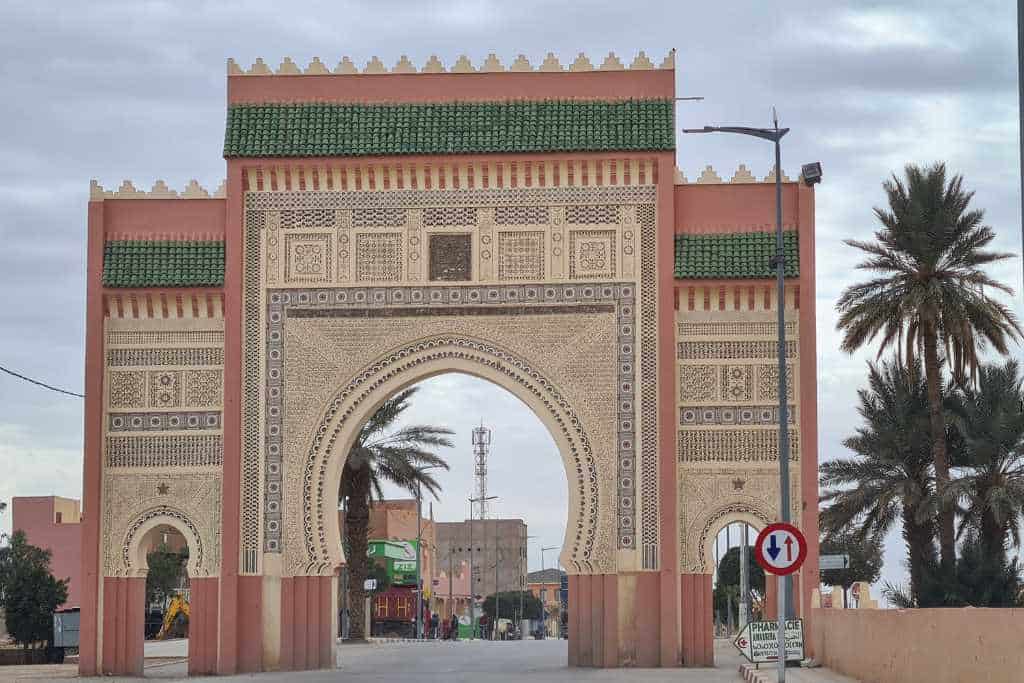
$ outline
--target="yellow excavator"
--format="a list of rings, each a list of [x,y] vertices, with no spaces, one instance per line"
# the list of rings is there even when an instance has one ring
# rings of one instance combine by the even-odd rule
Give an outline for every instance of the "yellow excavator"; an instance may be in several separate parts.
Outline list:
[[[169,606],[165,613],[162,626],[156,637],[157,640],[161,640],[171,637],[185,637],[187,634],[187,621],[190,617],[190,610],[188,601],[179,594],[173,597]]]

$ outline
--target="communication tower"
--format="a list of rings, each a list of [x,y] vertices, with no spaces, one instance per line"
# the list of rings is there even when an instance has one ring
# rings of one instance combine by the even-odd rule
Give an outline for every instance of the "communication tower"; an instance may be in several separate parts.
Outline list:
[[[472,430],[472,442],[474,455],[476,486],[476,492],[475,496],[478,514],[476,518],[482,520],[486,518],[488,501],[487,484],[487,462],[491,441],[491,430],[482,425]]]

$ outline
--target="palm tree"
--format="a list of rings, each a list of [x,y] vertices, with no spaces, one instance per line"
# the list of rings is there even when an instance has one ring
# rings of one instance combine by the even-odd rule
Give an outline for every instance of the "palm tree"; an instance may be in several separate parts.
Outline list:
[[[426,468],[448,468],[447,462],[429,449],[454,446],[448,436],[454,433],[449,429],[425,425],[406,426],[395,429],[395,423],[410,406],[410,400],[418,389],[414,387],[403,391],[384,402],[362,428],[348,455],[342,473],[339,496],[347,502],[344,530],[349,576],[350,636],[352,640],[365,640],[365,596],[364,583],[368,573],[368,536],[369,512],[374,499],[383,500],[382,483],[391,483],[414,494],[423,488],[436,497],[440,486]]]
[[[984,211],[968,208],[974,192],[965,190],[959,174],[947,180],[945,165],[939,162],[929,167],[905,166],[905,181],[894,176],[884,184],[889,206],[873,210],[881,226],[872,242],[849,240],[845,243],[866,253],[868,258],[856,267],[876,274],[874,278],[848,288],[836,303],[840,316],[837,327],[845,333],[841,348],[852,353],[881,334],[880,354],[894,345],[899,355],[905,350],[909,366],[918,352],[923,355],[927,383],[933,460],[937,490],[943,503],[939,515],[939,537],[943,570],[951,575],[955,564],[954,510],[945,493],[950,481],[941,393],[940,346],[944,349],[953,378],[959,383],[976,373],[979,352],[989,344],[1002,355],[1007,352],[1007,340],[1018,338],[1022,332],[1015,315],[1007,307],[985,294],[985,287],[1012,295],[1012,289],[988,276],[981,267],[1013,256],[986,249],[995,237],[991,228],[983,224]]]
[[[1017,361],[1009,361],[1002,365],[987,365],[980,368],[977,387],[963,387],[952,397],[951,406],[956,443],[954,464],[963,466],[963,474],[951,483],[949,497],[964,503],[958,533],[968,529],[976,533],[984,556],[1006,558],[1007,539],[1012,539],[1014,546],[1020,546],[1021,515],[1024,510],[1024,414],[1021,410],[1024,392]]]
[[[902,522],[902,534],[907,547],[912,599],[918,601],[935,556],[933,519],[929,516],[934,490],[931,463],[927,390],[919,364],[906,367],[894,363],[869,364],[869,388],[858,391],[860,405],[858,410],[865,424],[842,443],[856,454],[852,459],[829,461],[820,465],[821,501],[829,505],[821,512],[821,527],[827,535],[852,533],[858,542],[865,543],[872,538],[881,538],[898,520]]]

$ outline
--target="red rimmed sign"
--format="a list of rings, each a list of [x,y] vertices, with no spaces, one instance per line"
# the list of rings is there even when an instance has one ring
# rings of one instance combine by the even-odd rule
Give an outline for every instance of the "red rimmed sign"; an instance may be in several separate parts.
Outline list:
[[[758,536],[755,543],[755,558],[757,562],[765,571],[775,575],[784,576],[795,572],[802,566],[807,554],[807,545],[806,540],[801,531],[791,524],[779,522],[771,524],[765,527]]]

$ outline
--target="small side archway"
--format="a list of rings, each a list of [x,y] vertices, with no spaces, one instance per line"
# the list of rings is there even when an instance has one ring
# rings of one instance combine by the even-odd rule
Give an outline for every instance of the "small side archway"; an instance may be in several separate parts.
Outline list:
[[[122,574],[126,579],[114,579],[111,585],[117,592],[116,602],[123,603],[111,613],[123,615],[124,626],[112,622],[110,631],[105,627],[105,638],[113,636],[112,661],[122,660],[119,668],[140,674],[144,672],[145,647],[144,642],[146,602],[146,577],[149,572],[147,555],[161,543],[167,530],[175,531],[189,551],[186,569],[188,580],[188,632],[187,651],[189,675],[204,675],[217,673],[217,623],[219,592],[219,567],[215,564],[216,556],[205,547],[200,529],[187,513],[173,506],[161,505],[149,509],[135,517],[126,530],[122,545]]]

